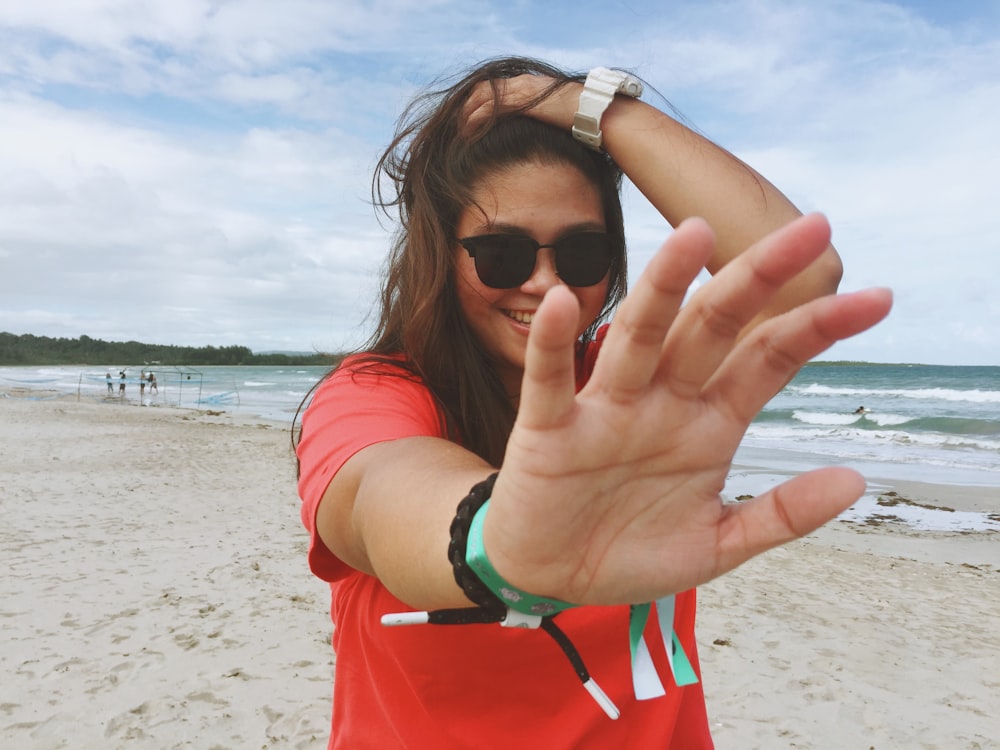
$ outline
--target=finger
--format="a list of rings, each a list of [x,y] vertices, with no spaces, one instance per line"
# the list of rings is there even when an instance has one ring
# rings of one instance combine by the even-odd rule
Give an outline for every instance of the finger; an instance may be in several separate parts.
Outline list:
[[[689,286],[709,258],[714,247],[714,238],[708,225],[702,219],[689,219],[681,224],[653,257],[632,291],[622,303],[612,322],[603,344],[588,388],[623,393],[634,393],[648,385],[654,373],[660,365],[665,337],[674,321]]]
[[[463,116],[461,121],[460,132],[463,136],[467,136],[474,132],[479,125],[490,117],[494,107],[494,93],[489,81],[483,81],[474,86],[463,105],[462,110]]]
[[[548,290],[533,319],[528,339],[517,422],[526,427],[540,429],[558,425],[569,413],[573,407],[576,390],[575,375],[575,341],[580,312],[577,298],[565,287],[560,285]]]
[[[892,293],[888,289],[876,288],[854,293],[819,298],[764,323],[742,340],[705,387],[703,394],[706,399],[722,405],[744,423],[748,423],[803,365],[838,341],[865,331],[886,317],[892,305]]]
[[[512,78],[496,79],[481,82],[474,87],[463,107],[464,116],[464,133],[474,132],[476,128],[495,114],[521,110],[546,90],[551,83],[549,78],[531,74],[523,74]]]
[[[830,228],[825,218],[816,213],[798,219],[764,238],[728,264],[696,293],[680,314],[667,346],[666,368],[664,374],[674,391],[681,395],[696,393],[730,352],[743,328],[760,312],[787,281],[803,270],[829,246]]]
[[[861,497],[865,489],[865,480],[858,472],[844,467],[829,467],[798,476],[745,503],[726,506],[726,512],[719,526],[717,576],[733,569],[752,557],[774,547],[805,535],[837,516]]]

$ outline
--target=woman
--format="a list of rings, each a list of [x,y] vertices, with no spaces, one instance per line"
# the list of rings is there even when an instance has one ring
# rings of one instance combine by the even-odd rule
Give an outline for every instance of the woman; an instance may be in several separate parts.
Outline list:
[[[842,271],[822,216],[804,217],[770,184],[736,159],[636,97],[636,81],[598,69],[586,81],[529,59],[485,62],[452,86],[416,101],[382,159],[373,184],[381,206],[398,208],[401,223],[385,275],[378,329],[364,352],[347,358],[317,389],[304,415],[298,449],[303,520],[311,535],[309,562],[315,574],[331,583],[336,671],[331,747],[528,747],[532,748],[711,747],[694,637],[695,586],[827,521],[862,493],[864,480],[845,468],[805,474],[745,505],[724,507],[719,496],[736,447],[750,419],[811,356],[881,320],[891,304],[885,290],[833,298]],[[676,230],[657,254],[609,327],[600,325],[625,295],[625,243],[618,189],[623,171]],[[678,312],[685,291],[703,266],[716,275]],[[609,81],[616,86],[595,119],[588,97]],[[386,627],[386,622],[437,621],[468,624]]]

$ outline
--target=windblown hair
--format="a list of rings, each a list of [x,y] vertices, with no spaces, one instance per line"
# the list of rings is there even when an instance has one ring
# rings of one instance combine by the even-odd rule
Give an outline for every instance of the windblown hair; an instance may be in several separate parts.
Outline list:
[[[444,416],[447,435],[497,467],[501,463],[516,411],[498,376],[491,358],[468,326],[459,308],[454,271],[457,223],[463,211],[474,204],[473,191],[481,181],[510,166],[527,163],[571,165],[579,170],[599,191],[606,227],[615,248],[605,303],[601,313],[583,335],[588,340],[626,293],[625,239],[620,198],[622,172],[608,155],[583,147],[567,132],[520,113],[571,81],[583,81],[583,76],[567,74],[541,62],[523,58],[502,58],[479,65],[451,86],[419,96],[403,114],[393,140],[379,161],[372,182],[374,205],[399,224],[384,271],[377,328],[362,350],[362,366],[389,374],[401,367],[422,380],[435,397]],[[499,100],[497,81],[523,74],[545,75],[555,80],[552,86],[517,112],[494,112],[471,133],[461,132],[466,119],[463,108],[475,86],[487,80],[492,84],[495,105]]]

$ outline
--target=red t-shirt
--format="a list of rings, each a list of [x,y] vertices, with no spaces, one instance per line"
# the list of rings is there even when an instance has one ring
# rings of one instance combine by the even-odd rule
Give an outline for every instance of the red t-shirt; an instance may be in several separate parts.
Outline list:
[[[561,613],[555,620],[578,650],[591,675],[621,710],[619,720],[609,720],[583,687],[562,651],[544,631],[508,629],[493,625],[383,627],[379,620],[383,614],[413,610],[388,592],[378,579],[350,568],[327,549],[316,532],[315,519],[320,499],[336,471],[356,452],[378,442],[412,436],[445,437],[440,414],[427,388],[412,378],[353,371],[350,358],[317,391],[303,419],[302,439],[298,449],[303,521],[311,536],[308,561],[315,575],[330,582],[336,663],[330,748],[423,748],[427,749],[505,747],[533,749],[681,748],[692,750],[712,747],[701,683],[683,687],[675,686],[655,621],[651,615],[646,639],[667,694],[663,697],[637,702],[633,693],[628,632],[629,607],[580,607]],[[700,677],[694,630],[696,600],[694,590],[677,595],[674,629]],[[579,353],[578,381],[589,378],[598,348],[597,342]]]

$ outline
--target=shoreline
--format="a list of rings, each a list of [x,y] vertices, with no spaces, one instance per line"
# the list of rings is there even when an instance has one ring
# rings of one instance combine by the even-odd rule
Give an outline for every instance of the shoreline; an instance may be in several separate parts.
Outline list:
[[[865,493],[857,503],[838,517],[837,521],[863,523],[874,520],[889,524],[897,523],[916,531],[961,532],[1000,531],[1000,486],[971,484],[956,484],[877,477],[865,474],[867,484]],[[730,501],[747,499],[762,493],[799,473],[786,468],[770,469],[761,466],[735,463],[730,472],[722,497]],[[802,467],[803,472],[817,467]]]
[[[121,409],[72,397],[37,400],[0,397],[0,451],[3,479],[1,552],[7,572],[0,591],[0,663],[6,676],[0,692],[0,744],[13,747],[106,747],[165,748],[322,747],[328,732],[334,658],[330,651],[329,589],[307,571],[305,533],[299,521],[289,423],[230,412],[167,407]],[[929,531],[886,519],[877,523],[837,520],[700,588],[698,637],[710,720],[717,747],[912,747],[987,748],[995,741],[1000,659],[995,623],[1000,619],[1000,533]],[[894,492],[908,502],[879,508],[889,515],[908,503],[932,506],[932,513],[995,512],[996,489],[871,480],[869,495]],[[736,466],[727,493],[778,480],[783,472]]]

